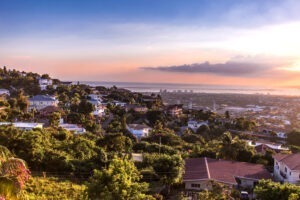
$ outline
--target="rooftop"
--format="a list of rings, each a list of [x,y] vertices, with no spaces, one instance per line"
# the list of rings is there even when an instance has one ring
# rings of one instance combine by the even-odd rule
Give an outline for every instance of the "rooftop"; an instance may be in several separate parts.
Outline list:
[[[258,180],[261,179],[270,179],[272,178],[269,172],[265,169],[263,165],[244,162],[231,161],[225,160],[220,160],[209,158],[204,157],[202,158],[191,158],[186,160],[185,171],[183,178],[185,181],[192,180],[201,180],[210,179],[225,183],[232,184],[237,184],[236,179],[234,178],[238,177]]]
[[[139,130],[147,128],[151,128],[149,126],[142,124],[128,124],[127,126],[131,129]]]
[[[300,170],[300,153],[296,153],[298,154],[277,154],[273,156],[273,158],[280,162],[281,162],[288,166],[291,170]]]
[[[54,97],[47,95],[37,95],[32,97],[28,100],[31,101],[56,101],[55,97]]]

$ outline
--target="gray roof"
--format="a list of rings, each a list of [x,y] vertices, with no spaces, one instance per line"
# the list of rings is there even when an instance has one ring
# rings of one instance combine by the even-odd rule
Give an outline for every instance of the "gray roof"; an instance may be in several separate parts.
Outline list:
[[[149,126],[141,124],[128,124],[128,127],[131,129],[139,130],[147,128],[151,128]]]
[[[47,95],[37,95],[35,96],[34,96],[30,98],[29,97],[29,101],[56,101],[55,97],[54,97]]]

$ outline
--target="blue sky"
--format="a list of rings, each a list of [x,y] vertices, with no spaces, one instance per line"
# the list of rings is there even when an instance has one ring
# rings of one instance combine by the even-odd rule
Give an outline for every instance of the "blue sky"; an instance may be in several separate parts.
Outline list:
[[[196,76],[177,70],[158,70],[164,67],[199,64],[208,62],[215,66],[217,71],[219,66],[225,67],[232,62],[240,62],[235,66],[244,67],[253,66],[254,74],[262,74],[257,69],[268,69],[272,76],[267,83],[271,84],[273,79],[285,81],[290,75],[290,70],[294,74],[300,70],[298,39],[300,20],[300,2],[296,0],[191,0],[105,0],[0,0],[0,65],[5,65],[19,69],[36,71],[42,73],[49,73],[54,77],[76,80],[131,81],[162,82],[184,82],[187,77],[192,82],[213,84],[216,77],[221,81],[229,80],[228,73],[211,73],[197,69]],[[255,77],[245,77],[238,73],[232,73],[232,79],[242,84],[248,82]],[[143,70],[150,67],[155,70]],[[256,83],[266,84],[262,80]],[[267,78],[261,75],[260,80]],[[285,84],[294,84],[292,81]],[[242,69],[237,71],[246,71]]]

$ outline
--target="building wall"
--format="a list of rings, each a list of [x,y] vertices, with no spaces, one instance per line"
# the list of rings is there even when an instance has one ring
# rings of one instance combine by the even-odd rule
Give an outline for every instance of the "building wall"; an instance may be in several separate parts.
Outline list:
[[[283,163],[276,160],[274,160],[274,175],[276,180],[281,181],[287,182],[295,184],[299,182],[300,180],[300,170],[291,170]],[[282,174],[285,174],[285,177],[282,176]]]
[[[140,130],[132,129],[129,128],[128,130],[135,136],[138,138],[145,137],[147,137],[149,133],[149,129],[144,129]]]
[[[239,178],[241,182],[240,181],[240,186],[246,188],[253,188],[254,186],[254,184],[255,180],[246,179],[240,178]]]
[[[212,188],[210,183],[208,182],[210,181],[204,180],[200,180],[198,181],[186,181],[185,184],[185,189],[188,190],[199,190],[199,191],[207,189],[207,190],[211,190]]]
[[[48,106],[56,106],[58,105],[58,101],[29,101],[30,104],[29,109],[33,109],[34,108],[38,110],[42,109]]]

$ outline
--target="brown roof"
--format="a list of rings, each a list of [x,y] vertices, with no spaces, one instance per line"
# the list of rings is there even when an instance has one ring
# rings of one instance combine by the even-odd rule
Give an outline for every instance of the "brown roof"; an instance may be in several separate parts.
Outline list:
[[[48,106],[40,110],[40,112],[47,113],[58,112],[62,112],[62,109],[56,106]]]
[[[300,153],[294,154],[279,154],[281,153],[274,155],[273,158],[280,162],[284,163],[286,165],[292,170],[300,170]]]
[[[263,165],[250,163],[233,161],[221,160],[214,159],[203,157],[205,158],[191,158],[186,160],[185,173],[183,177],[184,180],[193,180],[210,179],[215,180],[221,182],[232,184],[237,184],[235,177],[254,179],[256,180],[263,179],[270,179],[272,178],[269,172],[265,169]]]
[[[197,159],[199,158],[190,158],[192,159],[187,159],[185,162],[185,170],[184,179],[209,179],[206,166],[205,161],[205,159],[203,158]]]

